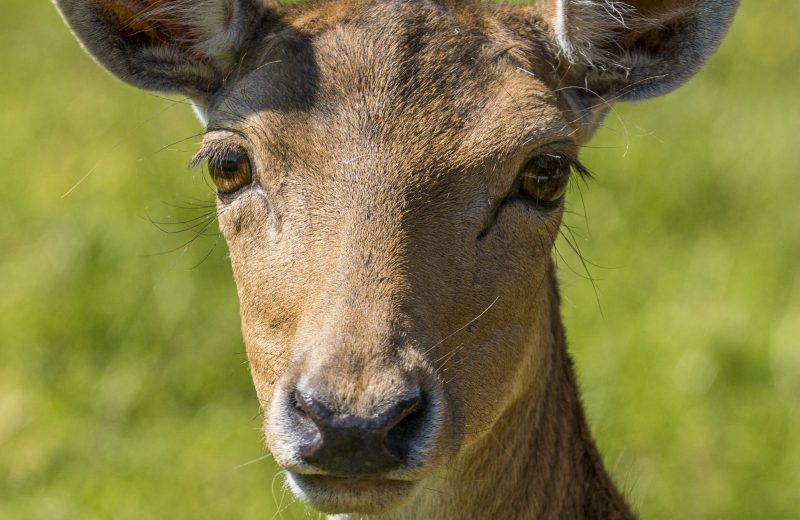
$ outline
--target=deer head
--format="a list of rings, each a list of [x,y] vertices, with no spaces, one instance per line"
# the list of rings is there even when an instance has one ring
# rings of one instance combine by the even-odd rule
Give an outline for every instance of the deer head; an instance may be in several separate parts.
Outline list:
[[[715,50],[733,17],[737,0],[546,0],[532,7],[495,6],[454,0],[334,0],[291,7],[266,4],[259,0],[56,0],[59,9],[89,53],[120,79],[143,89],[181,93],[191,98],[207,129],[197,161],[205,160],[218,191],[219,223],[228,243],[241,305],[242,326],[255,386],[263,409],[266,443],[298,495],[322,511],[380,513],[395,509],[420,494],[425,480],[478,463],[495,427],[517,401],[543,402],[555,347],[562,342],[550,250],[558,233],[567,183],[586,173],[577,156],[613,102],[644,99],[669,92],[689,79]]]

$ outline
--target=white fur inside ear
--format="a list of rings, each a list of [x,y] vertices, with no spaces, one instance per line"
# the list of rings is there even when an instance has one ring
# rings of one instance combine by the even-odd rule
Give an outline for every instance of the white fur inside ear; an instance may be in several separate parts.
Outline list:
[[[557,43],[565,55],[570,56],[574,53],[569,39],[569,35],[567,30],[566,1],[564,0],[557,0],[556,5],[556,14],[553,23],[555,38]]]
[[[582,61],[592,65],[604,62],[609,58],[607,48],[614,38],[617,30],[627,27],[626,17],[633,11],[632,7],[617,0],[555,0],[555,14],[550,20],[555,42],[561,53],[571,62]]]
[[[199,104],[195,101],[191,101],[192,107],[194,112],[196,116],[204,126],[208,124],[208,119],[206,109]]]

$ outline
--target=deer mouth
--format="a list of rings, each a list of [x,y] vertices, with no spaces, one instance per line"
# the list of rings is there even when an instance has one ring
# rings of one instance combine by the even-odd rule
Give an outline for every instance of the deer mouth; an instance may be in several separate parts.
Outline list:
[[[318,510],[328,514],[356,513],[369,514],[382,513],[395,508],[410,499],[417,486],[417,482],[377,477],[345,477],[316,474],[312,475],[289,472],[287,480],[289,486],[296,496]]]

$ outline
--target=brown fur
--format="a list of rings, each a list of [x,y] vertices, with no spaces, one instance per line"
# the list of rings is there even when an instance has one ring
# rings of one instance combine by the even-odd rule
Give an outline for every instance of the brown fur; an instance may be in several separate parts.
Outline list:
[[[519,173],[533,156],[556,154],[573,158],[607,111],[609,99],[641,97],[673,89],[706,59],[724,32],[736,2],[727,2],[728,13],[705,24],[699,13],[721,2],[709,0],[688,11],[683,2],[636,3],[640,19],[670,12],[669,23],[624,25],[603,17],[602,2],[549,1],[528,9],[454,1],[334,0],[281,9],[250,0],[204,0],[201,5],[216,15],[205,21],[185,0],[149,2],[56,0],[88,50],[119,77],[144,88],[181,91],[190,94],[209,123],[202,154],[238,147],[248,151],[256,181],[236,194],[219,196],[219,223],[228,243],[241,304],[242,325],[255,387],[265,414],[265,439],[277,462],[295,476],[321,473],[298,455],[298,437],[289,406],[295,387],[313,387],[337,414],[372,418],[411,389],[422,388],[428,397],[424,433],[406,467],[366,479],[339,480],[314,488],[290,479],[297,494],[325,512],[400,518],[629,518],[633,515],[605,471],[586,424],[562,328],[551,253],[562,212],[508,199]],[[596,62],[585,52],[566,52],[589,44],[602,52]],[[661,69],[674,71],[674,77],[644,78],[640,75]],[[677,37],[704,43],[693,48],[675,44]],[[132,6],[162,5],[161,14]]]

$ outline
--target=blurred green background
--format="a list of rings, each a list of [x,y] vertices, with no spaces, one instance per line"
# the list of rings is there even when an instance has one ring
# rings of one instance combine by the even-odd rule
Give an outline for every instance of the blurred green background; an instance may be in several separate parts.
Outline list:
[[[241,343],[236,295],[223,241],[216,236],[211,191],[201,171],[186,168],[202,130],[187,106],[122,85],[99,69],[77,46],[49,2],[4,0],[0,24],[0,163],[4,169],[0,211],[0,519],[253,519],[318,517],[292,503],[262,445],[259,414]],[[571,192],[568,222],[596,282],[592,283],[564,239],[558,244],[567,326],[591,423],[610,470],[645,518],[800,518],[800,32],[800,2],[745,1],[726,42],[707,68],[679,92],[642,105],[621,106],[582,156],[598,179]]]

